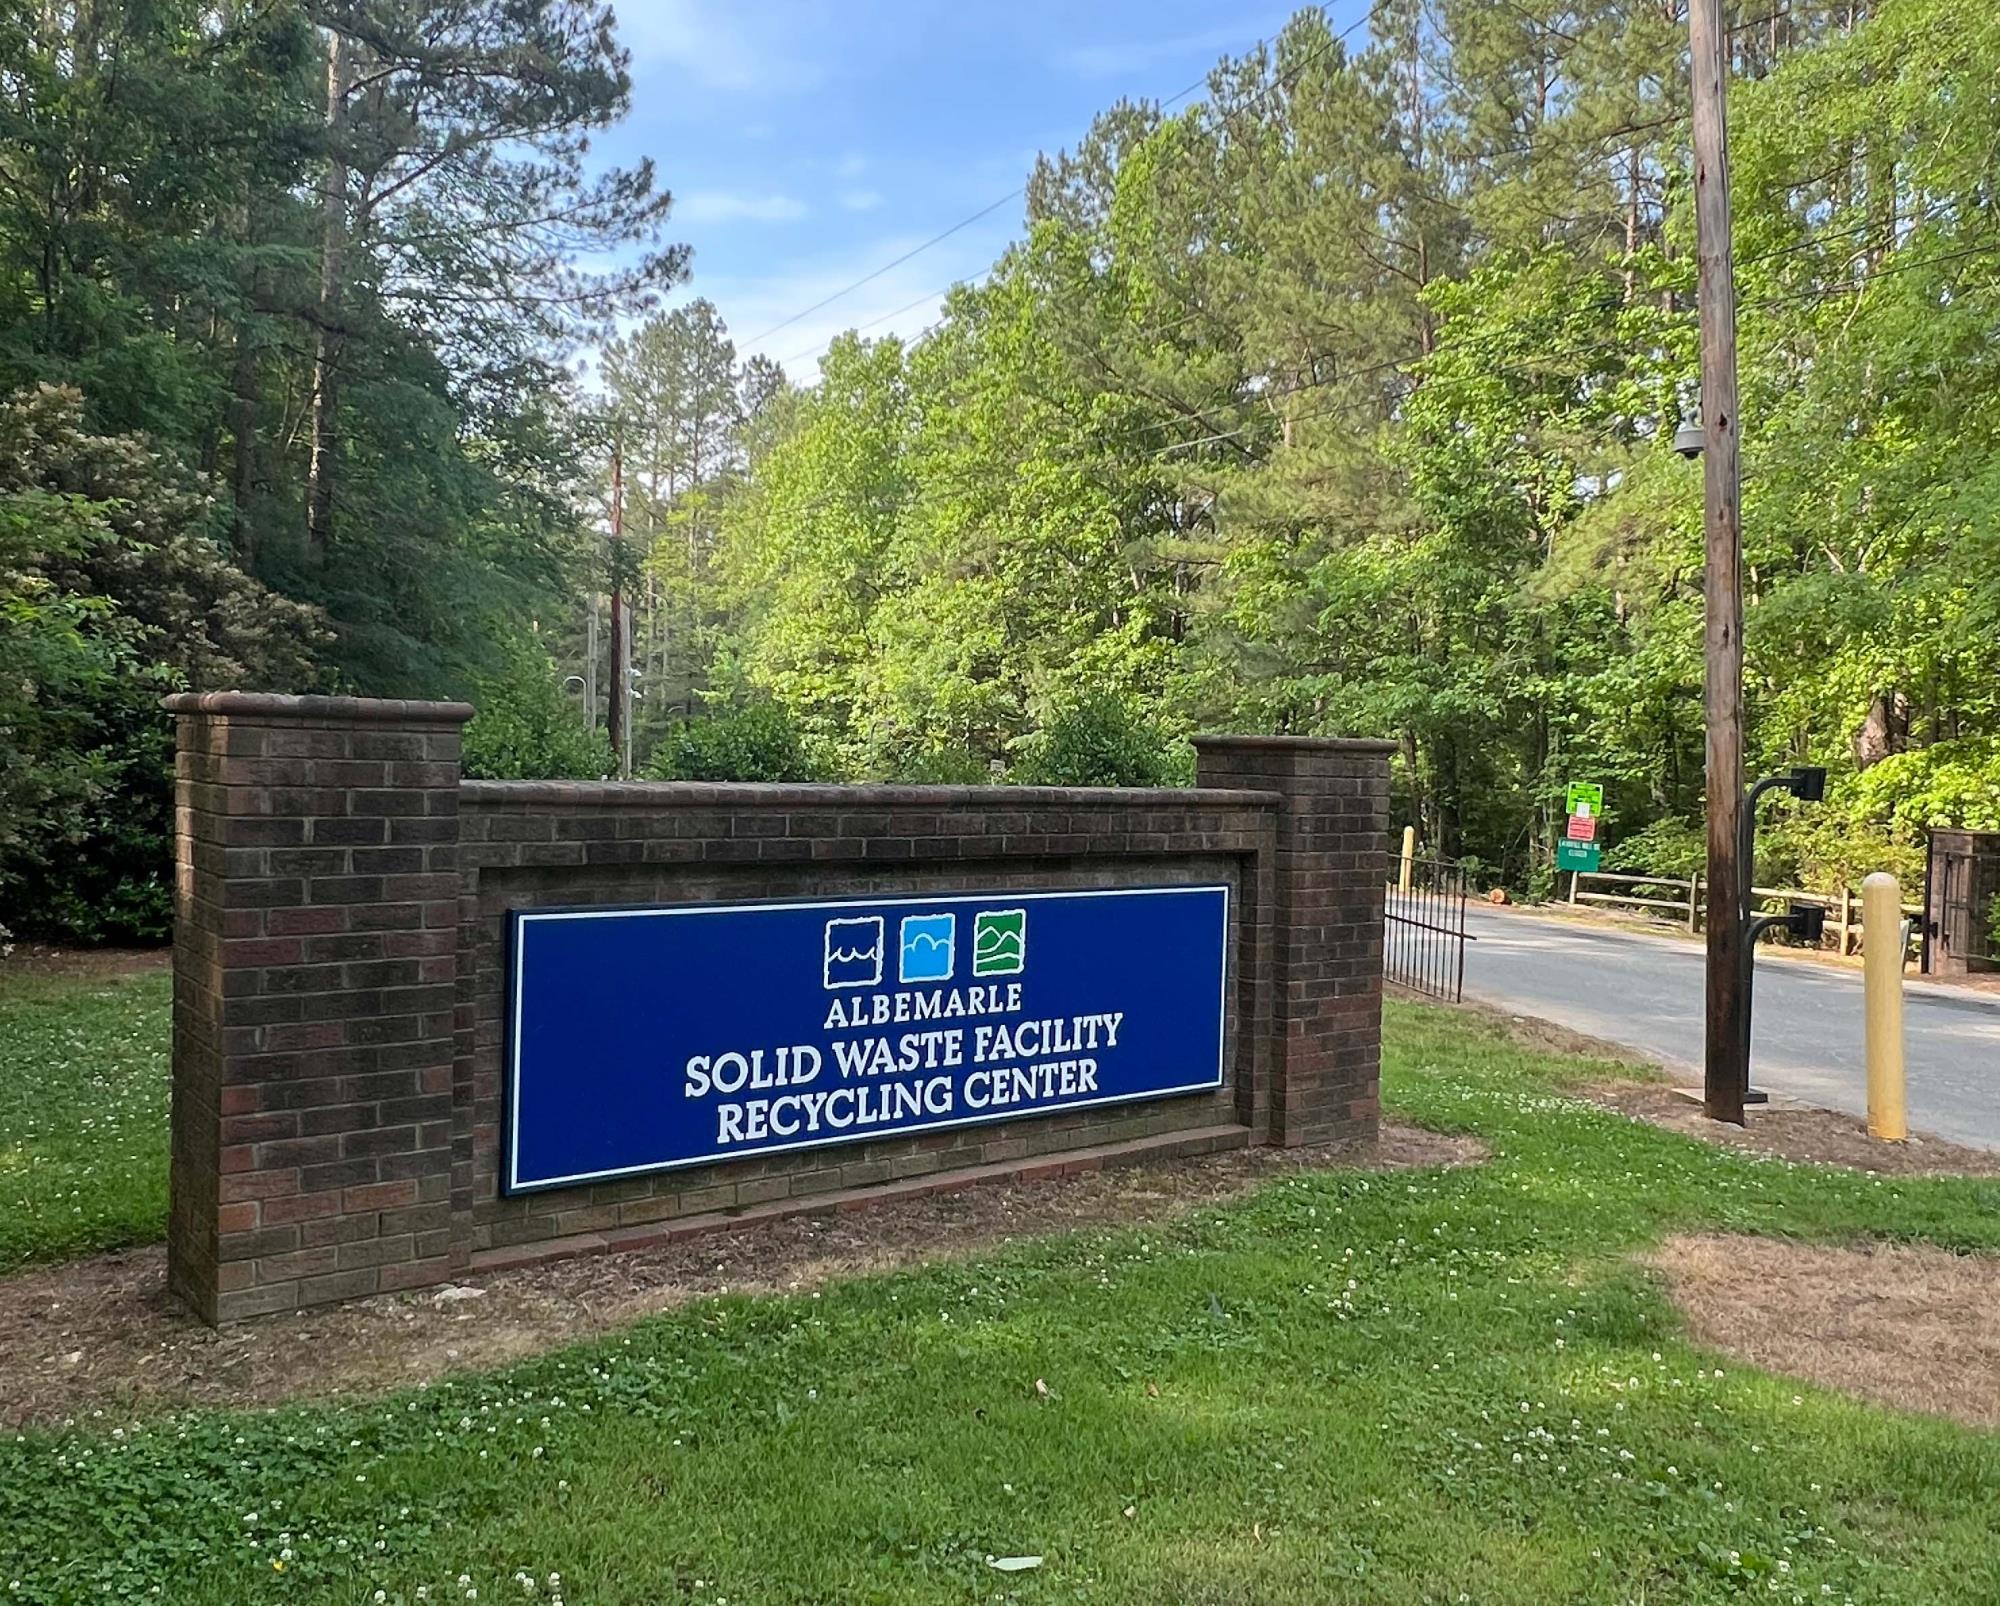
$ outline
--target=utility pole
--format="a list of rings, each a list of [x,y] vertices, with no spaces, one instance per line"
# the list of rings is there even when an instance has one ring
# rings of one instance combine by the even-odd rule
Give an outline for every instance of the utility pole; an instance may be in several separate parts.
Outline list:
[[[1741,842],[1743,741],[1739,424],[1737,405],[1736,315],[1726,121],[1728,46],[1719,0],[1690,0],[1693,141],[1697,227],[1702,421],[1705,431],[1704,465],[1707,867],[1710,917],[1707,925],[1704,1108],[1708,1117],[1741,1125],[1748,1078],[1747,989],[1743,962],[1744,924],[1739,917],[1752,869],[1744,860]]]
[[[586,731],[596,731],[598,715],[599,641],[599,595],[593,584],[586,621],[586,630],[583,697]]]
[[[624,585],[622,450],[614,441],[611,459],[610,626],[611,683],[608,702],[607,733],[622,778],[630,777],[630,617]]]

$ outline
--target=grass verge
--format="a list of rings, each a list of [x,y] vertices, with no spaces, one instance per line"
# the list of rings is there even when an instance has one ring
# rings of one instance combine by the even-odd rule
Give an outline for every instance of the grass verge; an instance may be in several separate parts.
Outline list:
[[[2000,1537],[1991,1520],[2000,1438],[1729,1365],[1691,1346],[1634,1253],[1677,1231],[1752,1230],[1834,1241],[1876,1236],[2000,1250],[2000,1185],[1982,1180],[1875,1178],[1720,1150],[1601,1111],[1564,1090],[1609,1068],[1521,1047],[1478,1019],[1404,1005],[1392,1010],[1386,1093],[1399,1113],[1488,1142],[1485,1166],[1384,1176],[1335,1171],[1284,1177],[1243,1201],[1174,1222],[1035,1239],[984,1257],[782,1297],[714,1299],[537,1361],[368,1404],[89,1422],[0,1444],[0,1599],[372,1602],[1392,1602],[1859,1602],[2000,1599]],[[991,1560],[1026,1555],[1040,1565],[1004,1573]]]
[[[166,1231],[171,978],[164,970],[132,975],[0,974],[0,1268],[159,1239]]]

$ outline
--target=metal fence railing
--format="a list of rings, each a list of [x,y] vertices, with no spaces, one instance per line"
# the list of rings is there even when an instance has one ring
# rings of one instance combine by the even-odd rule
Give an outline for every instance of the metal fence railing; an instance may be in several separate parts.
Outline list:
[[[1428,997],[1457,1002],[1463,994],[1466,942],[1473,940],[1467,930],[1466,911],[1468,888],[1466,872],[1453,860],[1415,858],[1391,860],[1397,877],[1388,884],[1385,903],[1384,979]]]

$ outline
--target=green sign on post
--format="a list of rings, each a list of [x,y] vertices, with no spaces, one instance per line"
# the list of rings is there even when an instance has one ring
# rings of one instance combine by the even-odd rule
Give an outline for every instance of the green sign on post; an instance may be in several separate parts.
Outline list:
[[[1603,804],[1603,790],[1600,784],[1586,782],[1573,782],[1568,785],[1566,809],[1567,814],[1574,816],[1581,812],[1579,804],[1588,804],[1587,813],[1592,816],[1601,816]]]
[[[1600,846],[1593,842],[1565,840],[1558,841],[1556,863],[1559,871],[1594,873],[1598,872],[1601,856]]]

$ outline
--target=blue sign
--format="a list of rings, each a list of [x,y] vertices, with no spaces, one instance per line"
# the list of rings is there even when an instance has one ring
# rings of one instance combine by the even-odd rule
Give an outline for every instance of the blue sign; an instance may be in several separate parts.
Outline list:
[[[1212,1089],[1223,1085],[1228,888],[1205,886],[717,905],[517,911],[513,917],[504,1186],[508,1193],[572,1185],[688,1165]]]

